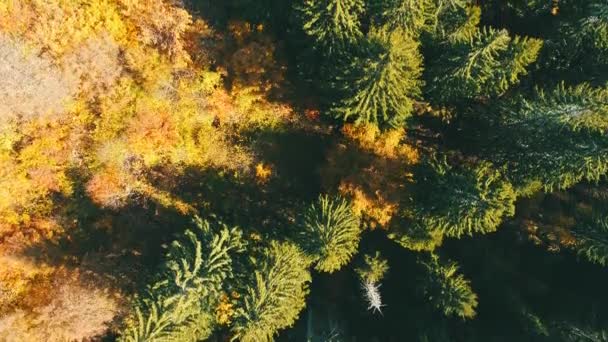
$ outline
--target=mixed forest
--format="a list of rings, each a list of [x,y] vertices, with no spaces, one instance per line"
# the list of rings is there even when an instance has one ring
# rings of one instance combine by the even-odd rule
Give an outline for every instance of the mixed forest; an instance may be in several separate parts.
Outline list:
[[[608,342],[608,0],[0,0],[0,342],[119,341],[123,342],[270,341],[335,342],[339,341],[502,342],[521,341]]]

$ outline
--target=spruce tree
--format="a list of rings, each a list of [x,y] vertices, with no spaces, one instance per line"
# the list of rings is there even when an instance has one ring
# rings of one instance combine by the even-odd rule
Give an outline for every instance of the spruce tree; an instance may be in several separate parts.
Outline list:
[[[374,12],[377,22],[381,25],[388,25],[391,29],[401,28],[413,36],[417,36],[426,26],[433,25],[436,21],[437,7],[434,0],[370,0],[369,5],[370,9]]]
[[[572,231],[575,241],[573,247],[579,255],[583,256],[592,262],[604,266],[608,266],[608,216],[600,217],[590,222],[580,222]]]
[[[589,49],[594,52],[592,57],[596,63],[604,65],[608,64],[608,2],[601,0],[594,0],[587,2],[588,10],[585,17],[579,20],[582,30],[578,33],[577,37],[583,41]]]
[[[303,31],[314,40],[316,44],[329,54],[343,50],[347,46],[355,42],[362,36],[360,19],[364,11],[364,2],[361,0],[304,0],[302,4],[297,4],[296,8],[303,23]]]
[[[317,202],[312,204],[303,214],[302,223],[303,230],[300,237],[302,246],[304,246],[305,252],[315,260],[315,268],[320,271],[332,273],[346,265],[357,251],[361,232],[360,219],[353,211],[350,203],[341,197],[333,198],[321,195]]]
[[[429,86],[428,93],[431,99],[440,104],[447,104],[468,99],[480,99],[502,95],[513,86],[519,83],[521,76],[526,75],[529,65],[535,61],[542,46],[541,40],[516,36],[511,38],[506,30],[498,30],[491,28],[481,28],[472,34],[464,36],[452,42],[444,42],[444,50],[441,56],[429,66]]]
[[[481,11],[480,7],[473,5],[474,1],[468,0],[433,0],[435,7],[435,14],[436,18],[433,26],[428,29],[434,40],[455,42],[466,39],[473,36],[477,32],[479,23],[481,19]]]
[[[357,267],[355,270],[361,282],[364,298],[368,305],[367,309],[373,312],[382,312],[381,309],[385,306],[382,302],[380,291],[380,282],[384,277],[389,268],[387,260],[381,257],[380,252],[376,252],[374,256],[368,255],[364,255],[361,267]]]
[[[603,88],[593,88],[585,84],[573,87],[568,87],[562,84],[549,91],[539,90],[531,97],[520,95],[501,102],[487,110],[486,119],[492,123],[490,129],[493,134],[489,141],[480,141],[488,158],[492,158],[496,163],[505,165],[509,175],[521,194],[529,194],[538,189],[550,190],[567,188],[583,180],[596,181],[608,171],[608,140],[605,135],[608,129],[608,91]]]
[[[398,223],[407,224],[413,229],[399,229],[391,231],[393,238],[398,241],[419,240],[436,239],[435,235],[439,232],[448,236],[457,237],[479,233],[488,233],[496,230],[504,218],[514,214],[515,193],[510,183],[488,162],[470,166],[464,165],[456,167],[450,165],[445,158],[430,159],[421,165],[414,175],[418,179],[412,188],[413,196],[403,204],[404,208],[402,214],[404,220]],[[406,234],[413,231],[414,236],[404,237],[398,233]]]
[[[479,21],[479,8],[472,5],[472,1],[468,0],[369,0],[368,6],[370,10],[373,21],[379,25],[387,25],[392,29],[401,28],[413,36],[418,36],[425,31],[443,38],[449,37],[453,38],[462,35],[471,28],[476,30],[476,26]]]
[[[559,1],[559,19],[557,29],[553,29],[547,33],[546,48],[540,60],[542,68],[538,75],[551,81],[558,79],[568,80],[573,83],[593,81],[603,82],[607,81],[608,61],[608,4],[602,0],[591,0],[587,1]]]
[[[308,293],[308,285],[311,280],[310,274],[308,270],[309,260],[297,246],[290,243],[273,241],[264,252],[263,258],[255,270],[252,284],[245,288],[238,303],[234,317],[234,321],[232,325],[233,339],[245,342],[257,342],[272,341],[277,331],[292,325],[305,305],[305,298]]]
[[[382,257],[378,250],[374,255],[366,254],[364,255],[359,267],[355,268],[355,271],[363,283],[364,282],[378,283],[382,280],[389,269],[388,261]]]
[[[232,256],[244,250],[240,230],[223,226],[212,228],[207,221],[196,220],[196,230],[187,230],[182,238],[172,243],[159,279],[147,287],[143,295],[134,300],[132,313],[127,318],[120,340],[128,342],[147,341],[160,341],[193,342],[203,340],[210,336],[216,326],[214,310],[222,293],[225,280],[232,276]]]
[[[357,124],[369,123],[382,125],[397,126],[403,124],[404,120],[412,114],[415,100],[420,94],[422,83],[420,77],[422,70],[422,58],[418,48],[418,43],[402,29],[389,30],[385,28],[374,28],[369,32],[367,41],[361,43],[361,49],[344,67],[341,73],[337,78],[336,83],[345,95],[333,105],[330,111],[334,116],[345,121],[353,121]]]
[[[441,261],[437,255],[431,255],[428,261],[422,261],[421,264],[425,269],[427,273],[427,277],[423,284],[424,290],[426,295],[436,308],[440,310],[447,316],[457,316],[466,319],[470,319],[476,316],[477,296],[470,287],[470,282],[458,273],[458,267],[456,263],[450,261],[446,262]]]
[[[387,236],[394,241],[403,247],[415,251],[432,251],[441,246],[444,238],[444,233],[437,227],[430,227],[423,224],[423,222],[412,217],[408,217],[407,214],[396,218],[391,226]]]

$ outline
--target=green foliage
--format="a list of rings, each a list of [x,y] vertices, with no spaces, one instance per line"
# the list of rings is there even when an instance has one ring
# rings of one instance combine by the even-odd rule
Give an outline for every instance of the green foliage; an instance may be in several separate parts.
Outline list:
[[[608,266],[608,216],[604,217],[598,218],[592,222],[583,222],[571,231],[576,240],[574,247],[578,254],[582,255],[590,261],[603,266]]]
[[[388,236],[403,247],[416,251],[432,251],[442,244],[444,235],[452,237],[459,237],[476,233],[486,234],[495,231],[505,218],[513,215],[515,211],[514,205],[516,194],[510,183],[488,162],[469,168],[465,165],[458,167],[451,167],[444,158],[427,160],[418,168],[415,174],[417,181],[412,188],[413,196],[405,201],[399,217],[392,222]]]
[[[555,325],[555,329],[559,332],[564,341],[573,342],[608,342],[608,329],[604,326],[591,326],[588,324],[581,324],[573,322],[557,322]]]
[[[419,169],[416,175],[418,179],[414,190],[415,196],[410,207],[406,209],[406,215],[429,231],[439,230],[448,236],[458,237],[475,233],[487,233],[495,231],[504,218],[514,214],[515,193],[512,187],[490,163],[484,163],[470,167],[464,166],[454,167],[449,165],[445,159],[429,161]]]
[[[431,255],[430,259],[421,263],[425,268],[427,272],[427,278],[424,285],[426,295],[436,308],[440,310],[447,316],[457,316],[467,320],[476,316],[475,308],[477,307],[477,296],[470,287],[470,282],[461,275],[457,273],[458,267],[456,263],[452,262],[443,263],[437,255]]]
[[[212,333],[215,323],[214,309],[222,292],[224,281],[232,276],[232,254],[241,252],[243,248],[240,230],[223,226],[213,229],[207,221],[196,220],[197,230],[187,230],[182,238],[172,243],[159,280],[148,287],[143,296],[135,299],[132,314],[126,319],[126,326],[119,340],[128,342],[143,341],[197,341],[205,339]]]
[[[535,61],[542,46],[542,41],[537,39],[516,37],[510,37],[506,30],[498,30],[491,28],[478,29],[474,34],[467,35],[446,45],[444,53],[432,66],[429,92],[430,97],[439,103],[448,103],[462,99],[475,99],[502,95],[513,86],[519,83],[520,77],[527,74],[527,68]]]
[[[241,296],[235,314],[232,329],[234,336],[233,340],[237,340],[245,342],[257,342],[272,341],[277,331],[292,325],[305,305],[305,298],[308,293],[308,284],[311,280],[310,274],[308,270],[309,260],[298,247],[292,244],[273,241],[265,251],[263,257],[254,273],[254,283],[249,286]]]
[[[332,198],[326,195],[321,195],[317,202],[308,207],[304,213],[302,219],[303,230],[300,237],[301,243],[306,253],[316,261],[315,268],[320,271],[332,273],[348,263],[357,250],[361,232],[360,221],[359,217],[353,212],[351,204],[346,200],[340,197]]]
[[[378,22],[382,25],[386,24],[393,29],[399,27],[413,36],[417,35],[424,28],[435,23],[437,10],[436,1],[430,0],[371,0],[369,6],[376,14]]]
[[[526,309],[522,309],[522,318],[524,325],[527,329],[529,331],[533,334],[537,336],[549,336],[550,334],[547,326],[539,316],[532,312]]]
[[[392,29],[401,28],[412,36],[416,36],[425,31],[441,38],[446,38],[453,40],[457,38],[466,36],[475,30],[480,18],[480,11],[479,7],[473,6],[470,0],[369,0],[369,7],[373,15],[374,20],[380,24],[389,26]]]
[[[0,338],[29,341],[112,339],[115,333],[120,341],[186,341],[225,340],[262,342],[273,340],[281,330],[294,325],[281,339],[384,341],[606,340],[606,275],[565,260],[573,254],[543,254],[527,247],[522,235],[552,251],[567,247],[597,265],[608,266],[608,217],[588,219],[607,200],[608,148],[608,0],[238,0],[210,1],[136,0],[0,0],[0,281]],[[162,265],[126,308],[119,308],[126,291],[139,284],[175,223],[201,210],[247,226],[247,245],[239,229],[199,221],[170,245]],[[471,265],[485,307],[476,323],[454,323],[454,317],[475,318],[478,297],[455,263],[434,254],[449,237],[448,253]],[[473,241],[459,237],[495,232],[515,211],[516,196],[531,195],[518,201],[518,215],[501,234]],[[365,324],[371,317],[351,309],[365,302],[374,313],[387,306],[386,318]],[[373,252],[359,257],[354,278],[340,272],[360,250]],[[306,208],[299,206],[321,191],[336,191],[350,198],[323,196]],[[323,274],[307,304],[312,266]],[[582,319],[596,301],[601,320]],[[123,312],[126,317],[120,332],[110,323]],[[70,266],[42,264],[41,260],[69,260]],[[392,266],[390,284],[380,285],[389,269],[388,255]],[[23,261],[34,248],[40,262]],[[384,239],[384,234],[409,251],[403,251]],[[424,289],[426,301],[415,294],[418,285]],[[308,319],[297,320],[308,303]],[[75,317],[94,317],[80,326]],[[578,295],[570,285],[583,282]],[[536,192],[572,188],[547,195]],[[75,286],[61,286],[67,277]],[[437,161],[436,153],[450,156]]]
[[[583,13],[577,21],[563,25],[562,29],[560,33],[566,37],[570,46],[560,46],[564,49],[575,47],[575,51],[567,51],[565,54],[572,57],[568,62],[571,67],[584,70],[604,71],[608,64],[608,5],[605,1],[599,0],[592,0],[585,3]]]
[[[362,44],[361,52],[353,58],[345,67],[337,81],[338,87],[343,90],[346,95],[334,104],[330,111],[335,117],[358,124],[368,123],[395,126],[403,124],[404,120],[412,114],[414,101],[420,94],[422,83],[420,77],[422,70],[422,58],[418,48],[418,44],[411,36],[401,29],[390,30],[383,29],[372,29],[368,35],[368,40]]]
[[[481,18],[481,11],[479,7],[473,5],[473,1],[465,0],[433,0],[435,7],[436,22],[430,31],[435,39],[445,40],[453,42],[465,39],[472,36],[478,29],[478,25]]]
[[[313,38],[316,43],[330,53],[342,50],[348,45],[352,44],[362,36],[360,18],[364,11],[364,2],[361,0],[304,0],[302,4],[296,6],[303,23],[303,29],[307,34]]]
[[[604,63],[608,62],[608,58],[604,55],[608,52],[608,4],[604,1],[597,0],[593,1],[589,1],[588,7],[589,9],[587,15],[579,21],[582,29],[577,37],[583,40],[598,54],[597,58]]]
[[[440,229],[426,226],[419,220],[405,218],[399,217],[391,226],[388,237],[403,247],[415,251],[432,251],[439,247],[443,242],[444,234]]]
[[[477,6],[455,6],[455,10],[448,12],[450,16],[445,15],[440,21],[441,25],[438,24],[440,36],[446,38],[451,42],[457,42],[472,38],[478,31],[478,27],[481,20],[481,9]]]
[[[487,115],[491,121],[495,121],[492,130],[496,135],[487,144],[488,157],[507,166],[508,173],[522,193],[530,193],[527,189],[537,184],[546,190],[567,188],[583,180],[596,181],[608,171],[608,140],[604,137],[608,127],[608,91],[602,88],[596,89],[584,84],[574,87],[567,87],[562,84],[551,91],[538,90],[531,99],[521,95],[500,103]]]
[[[378,283],[383,279],[386,273],[389,269],[388,262],[385,258],[382,257],[378,250],[373,256],[368,254],[363,256],[363,260],[360,267],[357,267],[355,270],[358,275],[363,282]]]

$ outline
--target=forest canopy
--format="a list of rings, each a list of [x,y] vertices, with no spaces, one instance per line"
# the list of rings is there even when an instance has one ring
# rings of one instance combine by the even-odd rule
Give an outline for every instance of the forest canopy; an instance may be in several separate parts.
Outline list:
[[[597,0],[0,0],[0,341],[235,341],[252,342],[277,341],[607,341],[608,329],[608,1]]]

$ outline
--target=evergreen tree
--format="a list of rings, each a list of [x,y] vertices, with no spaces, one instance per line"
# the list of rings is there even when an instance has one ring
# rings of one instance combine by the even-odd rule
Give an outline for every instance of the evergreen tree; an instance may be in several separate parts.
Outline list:
[[[546,47],[540,61],[542,68],[539,76],[552,81],[556,79],[567,79],[574,83],[593,81],[605,82],[608,69],[608,23],[608,5],[604,0],[574,1],[561,0],[555,9],[558,10],[559,18],[556,29],[554,28],[547,34]]]
[[[238,304],[235,314],[232,329],[234,336],[233,340],[237,340],[245,342],[257,342],[272,341],[277,331],[292,325],[305,305],[305,298],[308,293],[308,284],[311,280],[310,274],[308,270],[309,260],[298,247],[292,244],[273,241],[265,251],[262,260],[255,271],[253,284],[246,288]]]
[[[498,30],[491,28],[483,28],[470,35],[465,36],[452,42],[445,43],[443,54],[429,67],[429,96],[439,104],[448,104],[459,100],[484,98],[502,95],[510,88],[518,83],[521,76],[526,75],[528,66],[535,61],[542,46],[542,41],[537,39],[516,37],[510,37],[506,30]]]
[[[484,146],[488,158],[493,158],[496,163],[505,165],[510,177],[521,193],[528,194],[540,188],[547,190],[567,188],[583,180],[596,181],[608,171],[608,140],[605,136],[608,126],[608,90],[584,85],[569,87],[561,85],[550,91],[538,90],[535,95],[529,98],[521,95],[502,102],[488,110],[487,119],[492,122],[491,132],[495,132],[490,141],[480,142]]]
[[[458,267],[456,263],[452,262],[443,263],[437,255],[431,255],[428,261],[421,262],[427,272],[427,278],[423,285],[426,294],[435,307],[440,310],[447,316],[457,316],[466,319],[473,318],[476,314],[475,309],[477,306],[477,296],[470,287],[470,282],[461,275],[457,273]]]
[[[182,238],[172,243],[159,280],[147,287],[143,296],[135,299],[132,313],[127,319],[125,328],[119,340],[128,342],[145,341],[200,341],[210,336],[216,326],[214,310],[222,293],[225,280],[232,276],[232,254],[244,251],[240,230],[223,226],[213,229],[207,221],[196,220],[197,230],[187,230]]]
[[[577,252],[578,254],[582,255],[590,261],[598,264],[602,266],[608,266],[608,217],[600,217],[591,222],[581,222],[572,232],[576,240],[573,247]]]
[[[479,21],[479,7],[473,6],[471,1],[467,0],[370,0],[368,6],[375,22],[380,25],[387,25],[392,29],[399,28],[403,29],[412,36],[417,36],[424,31],[428,32],[443,38],[449,37],[453,38],[460,35],[469,29],[476,29],[476,26]]]
[[[318,201],[310,206],[303,215],[302,222],[303,230],[301,234],[301,243],[305,250],[316,262],[315,268],[320,271],[332,273],[348,263],[357,250],[361,232],[360,219],[353,211],[351,205],[347,200],[340,198],[331,198],[327,195],[319,197]]]
[[[368,254],[364,255],[360,266],[355,269],[355,270],[359,277],[363,282],[379,283],[383,279],[385,275],[389,270],[388,261],[382,257],[378,250],[373,256]]]
[[[364,2],[361,0],[304,0],[302,4],[296,5],[296,7],[303,23],[303,29],[305,33],[313,38],[317,45],[318,45],[330,54],[343,50],[347,46],[355,42],[362,36],[360,19],[364,11]]]
[[[417,180],[412,189],[414,195],[404,205],[402,220],[398,220],[398,224],[407,226],[404,230],[403,226],[391,231],[391,237],[397,241],[403,243],[405,247],[413,247],[418,250],[431,250],[427,245],[434,247],[442,240],[437,236],[438,232],[448,236],[459,237],[463,235],[471,235],[475,233],[487,233],[495,231],[504,218],[514,214],[515,193],[512,187],[491,164],[485,163],[468,168],[467,166],[453,167],[444,158],[426,161],[416,172],[415,176]],[[415,247],[422,244],[419,249]]]
[[[436,20],[430,31],[435,39],[442,41],[456,42],[470,38],[477,32],[479,23],[481,19],[481,10],[479,6],[473,5],[474,1],[466,0],[432,0],[435,4],[435,10]]]
[[[382,258],[379,252],[376,252],[374,256],[368,255],[364,255],[362,266],[355,269],[360,279],[362,288],[364,293],[364,297],[368,305],[368,310],[377,311],[381,313],[381,308],[385,306],[382,302],[380,291],[380,283],[388,270],[388,263],[386,259]]]
[[[603,0],[594,0],[587,2],[588,10],[585,17],[580,20],[580,24],[583,29],[576,35],[589,49],[586,51],[593,51],[592,57],[597,64],[605,65],[608,64],[608,3]]]
[[[387,236],[394,241],[403,247],[415,251],[432,251],[442,245],[444,237],[444,233],[437,227],[429,227],[424,225],[422,221],[414,219],[405,215],[396,218],[392,224],[389,232]]]
[[[391,29],[402,28],[412,36],[416,36],[426,26],[434,24],[436,21],[437,8],[434,0],[371,0],[369,6],[380,25],[388,25]]]
[[[395,126],[401,125],[413,112],[414,99],[420,96],[422,64],[422,58],[418,48],[418,43],[411,36],[401,29],[392,30],[373,28],[368,35],[367,41],[363,43],[361,49],[343,69],[335,82],[345,95],[333,105],[330,111],[336,117],[347,121],[351,120],[358,124],[367,123]]]

